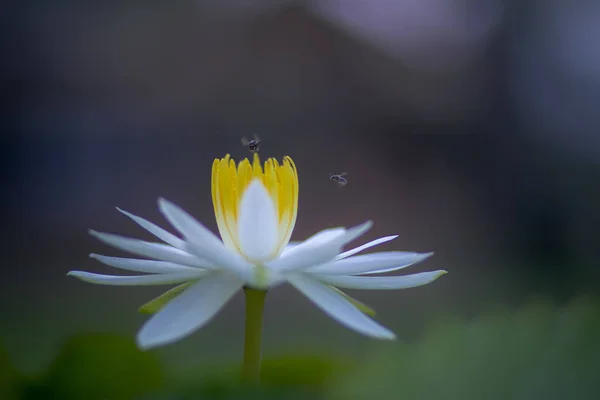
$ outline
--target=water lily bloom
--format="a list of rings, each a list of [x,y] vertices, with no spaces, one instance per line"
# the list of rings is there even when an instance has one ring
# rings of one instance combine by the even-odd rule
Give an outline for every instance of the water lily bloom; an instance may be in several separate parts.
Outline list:
[[[287,282],[296,288],[333,319],[355,331],[378,339],[394,339],[395,334],[370,318],[359,303],[338,289],[368,289],[381,290],[410,288],[430,283],[446,272],[442,270],[402,276],[375,276],[381,273],[399,270],[425,259],[433,254],[395,251],[356,255],[367,249],[394,239],[397,235],[383,237],[344,252],[343,247],[365,233],[373,224],[369,221],[355,227],[326,229],[300,243],[290,243],[298,208],[298,177],[296,168],[291,158],[285,157],[282,164],[271,158],[261,166],[258,155],[254,154],[253,163],[246,159],[236,166],[229,156],[214,161],[212,169],[212,198],[221,239],[175,204],[161,198],[157,203],[161,212],[180,235],[175,235],[142,218],[119,209],[124,214],[163,242],[150,242],[94,231],[90,233],[106,244],[139,256],[144,259],[112,257],[94,254],[89,255],[107,266],[146,274],[133,276],[105,275],[81,271],[70,271],[70,275],[90,283],[110,285],[158,285],[181,284],[148,305],[157,309],[137,334],[138,346],[146,349],[177,341],[202,327],[243,287],[265,290]]]

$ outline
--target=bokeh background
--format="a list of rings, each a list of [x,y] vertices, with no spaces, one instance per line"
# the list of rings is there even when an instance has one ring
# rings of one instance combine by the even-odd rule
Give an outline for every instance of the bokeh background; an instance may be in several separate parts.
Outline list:
[[[94,286],[64,276],[70,270],[109,271],[88,257],[89,253],[119,254],[88,236],[89,228],[147,239],[151,238],[114,209],[115,205],[168,227],[155,206],[160,195],[179,204],[216,232],[209,186],[212,160],[229,152],[236,160],[249,155],[239,139],[257,134],[262,138],[261,156],[293,157],[300,174],[300,210],[293,239],[299,240],[327,227],[353,225],[372,218],[376,224],[363,240],[397,233],[400,237],[380,250],[436,251],[436,256],[411,271],[447,269],[450,273],[429,286],[401,291],[350,293],[379,311],[377,319],[398,333],[398,343],[377,343],[338,326],[290,287],[279,288],[268,295],[264,337],[265,377],[276,389],[255,396],[353,398],[594,399],[600,392],[594,371],[600,370],[600,310],[598,300],[600,216],[600,50],[600,2],[581,0],[369,0],[117,2],[9,0],[0,14],[1,166],[0,398],[162,399],[251,397],[230,381],[242,352],[243,297],[240,293],[209,326],[181,342],[147,354],[135,350],[132,339],[145,318],[136,308],[163,291],[158,287],[135,288]],[[329,172],[348,172],[348,185],[341,189],[328,179]]]

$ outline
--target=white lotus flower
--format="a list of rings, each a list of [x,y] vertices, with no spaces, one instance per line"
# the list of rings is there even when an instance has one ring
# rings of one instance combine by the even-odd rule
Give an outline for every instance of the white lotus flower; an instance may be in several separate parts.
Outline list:
[[[442,270],[403,276],[372,276],[376,274],[398,270],[428,258],[433,253],[385,252],[363,255],[355,254],[393,239],[398,235],[384,237],[344,252],[343,247],[366,232],[373,224],[369,221],[350,229],[340,228],[326,229],[298,244],[289,243],[296,219],[298,204],[298,175],[292,159],[285,156],[282,166],[274,159],[267,160],[262,169],[256,153],[252,164],[246,159],[237,165],[228,156],[213,163],[212,176],[212,197],[221,239],[176,205],[164,199],[158,201],[160,211],[180,234],[182,239],[144,219],[119,209],[123,213],[165,243],[154,243],[91,230],[92,235],[109,245],[145,258],[141,259],[110,257],[93,254],[89,256],[109,266],[147,274],[131,276],[104,275],[74,270],[67,274],[91,283],[110,285],[163,285],[185,283],[164,294],[154,305],[158,310],[139,331],[137,341],[140,348],[150,348],[174,342],[201,328],[219,311],[238,290],[245,286],[264,290],[288,282],[301,292],[333,319],[355,331],[378,339],[395,339],[394,333],[377,323],[361,310],[362,305],[336,288],[381,290],[410,288],[430,283],[446,272]]]

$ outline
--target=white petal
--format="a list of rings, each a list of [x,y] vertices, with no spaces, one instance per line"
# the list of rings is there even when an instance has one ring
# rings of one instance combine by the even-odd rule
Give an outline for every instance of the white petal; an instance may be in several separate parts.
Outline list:
[[[234,273],[244,280],[248,279],[250,266],[238,254],[228,250],[220,240],[209,230],[179,207],[168,201],[161,198],[159,201],[159,207],[161,211],[174,227],[181,232],[183,236],[187,239],[184,249],[192,253],[198,257],[207,259],[211,264],[220,268],[226,269]]]
[[[217,265],[219,269],[225,270],[236,275],[240,280],[249,281],[252,275],[252,266],[238,254],[224,247],[216,248],[190,240],[186,245],[185,249],[190,252],[199,256],[202,255],[211,261],[213,265]]]
[[[332,228],[323,230],[311,236],[304,241],[298,242],[296,244],[309,244],[314,245],[323,243],[328,241],[339,236],[340,235],[345,233],[346,229],[342,227]]]
[[[151,222],[128,212],[117,207],[117,210],[130,218],[139,225],[154,235],[158,238],[171,245],[182,250],[185,242],[176,236],[167,231]]]
[[[293,241],[295,242],[289,242],[284,249],[281,254],[280,257],[282,257],[289,252],[289,251],[297,246],[303,242],[297,241]]]
[[[142,256],[189,266],[206,268],[210,268],[213,266],[195,256],[174,247],[160,243],[153,243],[125,237],[118,235],[98,232],[90,230],[90,234],[105,243],[112,246],[125,251]]]
[[[350,289],[367,289],[380,290],[403,289],[421,286],[429,283],[435,280],[448,272],[443,270],[434,271],[402,276],[380,276],[376,277],[366,276],[350,276],[324,275],[310,274],[316,279],[324,283],[338,287]]]
[[[280,271],[291,271],[303,269],[326,263],[336,257],[340,252],[342,247],[347,243],[353,240],[368,230],[372,225],[372,221],[368,221],[360,225],[346,230],[342,228],[337,228],[321,232],[299,245],[288,251],[279,259],[267,264],[270,268]],[[319,237],[320,233],[324,236]]]
[[[377,338],[384,339],[395,339],[394,333],[379,324],[367,316],[363,313],[336,291],[330,287],[313,279],[306,276],[295,275],[289,278],[289,282],[331,317],[347,327],[363,334]]]
[[[169,262],[152,260],[111,257],[91,253],[89,257],[96,259],[106,265],[126,270],[147,273],[159,273],[157,274],[167,273],[198,270],[197,268],[185,266]]]
[[[308,270],[312,273],[332,275],[347,275],[370,274],[388,272],[398,270],[409,266],[430,257],[434,253],[390,252],[376,253],[356,256],[338,260],[314,267]]]
[[[193,239],[198,242],[205,242],[210,245],[219,245],[223,248],[223,244],[219,238],[184,210],[165,199],[159,198],[158,202],[160,210],[173,226],[188,240]]]
[[[346,245],[346,244],[351,242],[361,236],[365,233],[373,226],[373,222],[369,220],[357,226],[348,229],[345,236],[342,240],[342,246]]]
[[[277,249],[276,248],[279,241],[278,232],[278,224],[277,211],[272,199],[262,183],[256,178],[248,187],[242,196],[240,203],[238,223],[238,235],[241,251],[250,259],[258,262],[265,261],[272,257]]]
[[[105,285],[126,286],[163,285],[180,283],[201,278],[207,274],[207,272],[199,269],[194,269],[190,272],[176,272],[168,274],[138,275],[140,276],[120,276],[99,274],[82,271],[71,271],[66,275],[75,277],[90,283]]]
[[[223,274],[215,273],[197,282],[185,290],[146,322],[137,335],[138,346],[143,349],[147,349],[174,342],[194,332],[210,321],[235,293],[242,286],[241,282],[233,277]]]
[[[341,247],[332,241],[331,243],[327,243],[315,246],[303,247],[301,244],[287,254],[276,260],[266,263],[268,267],[276,271],[293,271],[307,268],[316,265],[326,263],[334,258],[338,254]],[[296,251],[296,250],[302,246],[302,251]]]
[[[341,238],[346,232],[346,228],[333,228],[331,229],[324,230],[310,237],[303,242],[299,242],[292,246],[288,246],[280,256],[280,259],[291,257],[294,257],[299,254],[301,256],[308,251],[310,251],[323,245],[327,245],[334,239]]]
[[[337,256],[336,259],[337,260],[343,259],[358,253],[371,247],[393,240],[399,236],[397,235],[391,235],[393,236],[388,236],[377,239],[347,251]]]
[[[290,241],[282,253],[282,256],[297,246],[304,243],[316,244],[324,242],[333,238],[341,234],[342,233],[346,232],[346,229],[342,227],[338,227],[336,228],[332,228],[321,231],[303,241]],[[379,239],[377,240],[382,240],[388,238],[394,238],[398,235]],[[382,242],[371,244],[373,245],[383,243],[383,240]],[[358,251],[362,251],[365,247]],[[349,253],[351,250],[345,253]],[[372,243],[377,241],[373,241]],[[363,245],[362,247],[367,245]]]

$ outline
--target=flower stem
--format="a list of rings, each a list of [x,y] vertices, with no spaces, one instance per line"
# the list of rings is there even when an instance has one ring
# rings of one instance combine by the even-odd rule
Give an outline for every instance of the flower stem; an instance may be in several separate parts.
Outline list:
[[[261,341],[263,314],[264,304],[267,291],[253,289],[246,286],[244,289],[246,300],[244,355],[242,373],[243,382],[251,384],[258,385],[260,381],[261,351]]]

